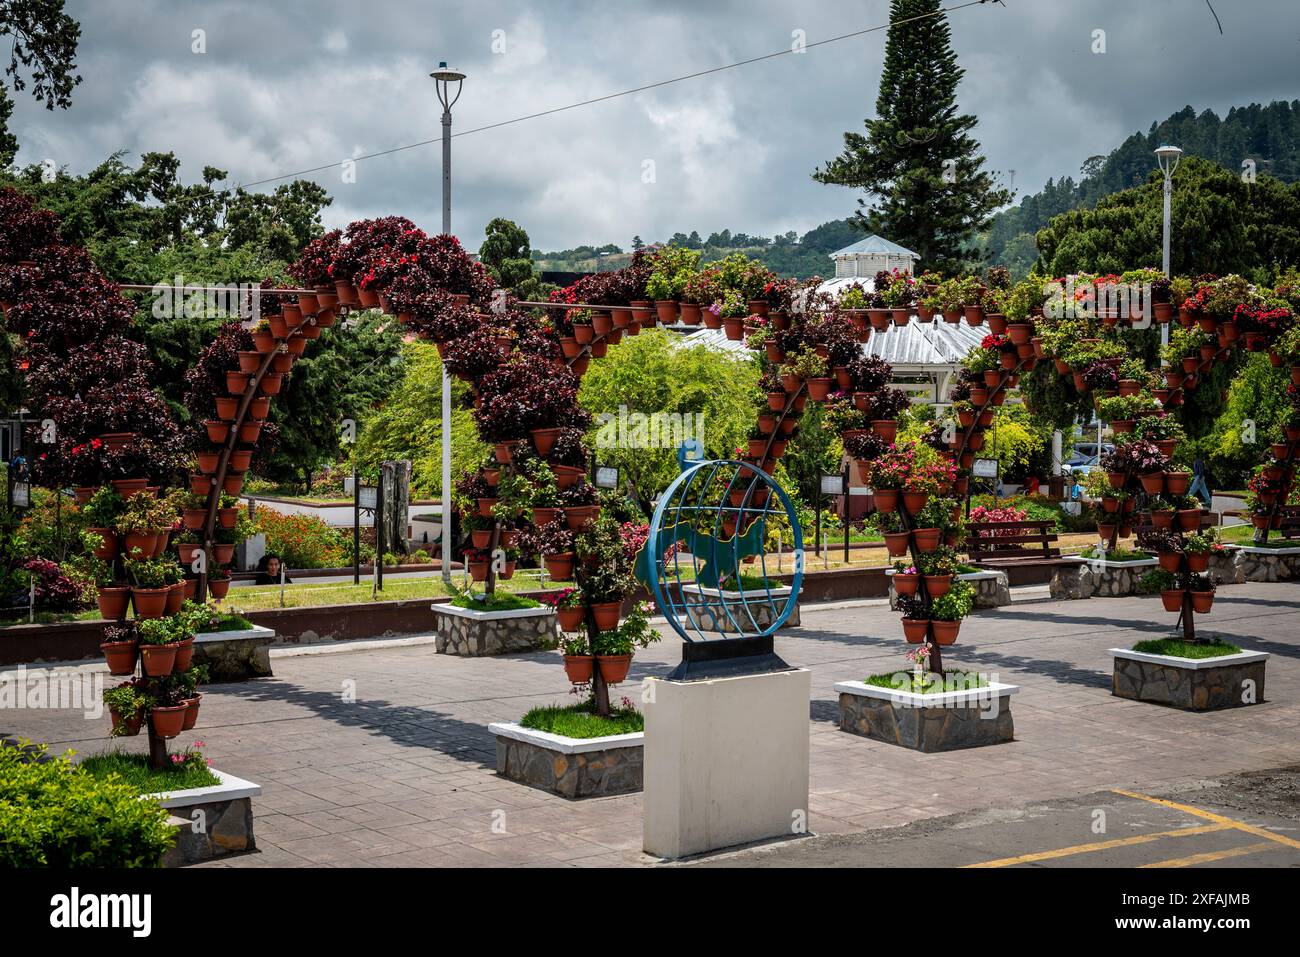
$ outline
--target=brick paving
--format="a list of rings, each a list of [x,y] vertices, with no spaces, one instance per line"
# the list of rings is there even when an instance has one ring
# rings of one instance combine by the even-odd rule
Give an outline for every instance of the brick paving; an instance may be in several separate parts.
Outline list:
[[[436,655],[432,643],[275,657],[275,679],[209,687],[196,733],[217,767],[261,784],[265,793],[255,801],[257,852],[204,866],[393,866],[642,865],[640,795],[571,802],[495,776],[495,742],[485,728],[490,721],[516,719],[531,706],[567,700],[557,651],[470,660]],[[1231,711],[1193,714],[1111,697],[1108,648],[1167,633],[1173,621],[1157,599],[1099,599],[1071,602],[1034,602],[978,613],[964,624],[957,647],[945,650],[945,662],[991,673],[1022,688],[1013,700],[1016,740],[1010,744],[928,756],[839,732],[834,682],[905,666],[898,618],[879,602],[804,608],[803,626],[777,639],[777,650],[788,662],[812,669],[810,826],[818,834],[843,834],[964,812],[1084,795],[1108,788],[1150,789],[1300,762],[1300,585],[1285,583],[1222,587],[1212,613],[1196,623],[1248,648],[1270,651],[1265,704]],[[76,750],[103,750],[110,722],[67,711],[0,712],[0,729]],[[636,678],[667,672],[681,657],[674,637],[637,656],[626,694],[637,697]]]

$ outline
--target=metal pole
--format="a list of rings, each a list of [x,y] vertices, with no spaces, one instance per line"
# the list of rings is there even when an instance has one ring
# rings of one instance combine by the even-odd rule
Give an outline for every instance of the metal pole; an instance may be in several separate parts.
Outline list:
[[[1170,278],[1171,260],[1171,216],[1172,172],[1169,168],[1164,170],[1163,198],[1162,260],[1163,271],[1166,278]],[[1161,341],[1162,347],[1168,346],[1170,337],[1170,322],[1161,323]]]
[[[375,590],[383,590],[383,571],[384,533],[385,526],[384,517],[384,506],[385,502],[384,489],[385,470],[382,464],[380,478],[376,491],[376,506],[374,516],[375,540],[375,557],[374,562]]]
[[[360,535],[359,528],[360,514],[359,477],[357,468],[354,461],[353,477],[354,493],[354,533],[353,537],[354,553],[354,585],[359,585],[359,577],[360,561],[359,557],[360,543]]]
[[[441,416],[442,468],[440,504],[441,524],[441,553],[442,577],[449,590],[451,585],[451,479],[452,467],[451,444],[451,381],[443,366],[441,372]],[[451,235],[451,129],[452,121],[450,109],[445,107],[442,117],[442,165],[442,230],[444,234]]]

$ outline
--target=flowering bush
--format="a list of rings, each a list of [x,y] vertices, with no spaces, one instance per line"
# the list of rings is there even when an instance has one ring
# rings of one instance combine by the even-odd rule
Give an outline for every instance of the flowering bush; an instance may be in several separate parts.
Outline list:
[[[342,567],[348,557],[347,545],[342,534],[316,515],[302,514],[287,515],[263,505],[255,511],[256,530],[266,535],[268,551],[278,554],[286,566],[294,568]]]
[[[64,574],[58,564],[42,558],[33,558],[23,563],[22,568],[31,573],[35,586],[35,604],[37,608],[55,611],[63,611],[76,610],[87,606],[82,587]]]
[[[1012,506],[977,506],[970,512],[970,522],[975,523],[1001,523],[1024,522],[1028,517],[1028,511]],[[1014,529],[994,529],[989,533],[993,538],[1006,537],[1014,537],[1020,533]]]

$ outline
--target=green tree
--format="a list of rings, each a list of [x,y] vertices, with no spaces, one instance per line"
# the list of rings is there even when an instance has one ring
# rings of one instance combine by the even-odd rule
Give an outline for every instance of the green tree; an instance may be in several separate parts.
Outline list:
[[[409,459],[413,462],[412,493],[437,497],[441,492],[441,365],[435,345],[423,342],[411,342],[404,347],[403,376],[386,401],[362,420],[356,451],[358,467],[366,471],[376,471],[383,460]],[[480,465],[490,450],[479,438],[470,413],[463,406],[468,396],[468,385],[453,379],[452,448],[453,479]]]
[[[820,182],[863,189],[868,197],[859,200],[858,225],[911,249],[920,256],[920,267],[955,272],[979,254],[970,239],[987,225],[994,210],[1010,201],[1011,193],[997,187],[971,132],[978,122],[973,115],[957,113],[956,90],[963,73],[951,48],[949,25],[938,0],[893,0],[875,119],[865,120],[866,134],[846,132],[844,152],[812,174]]]
[[[292,374],[277,402],[273,402],[269,419],[279,430],[277,446],[263,459],[262,476],[277,481],[302,481],[310,492],[312,472],[340,457],[345,419],[360,425],[373,408],[392,392],[402,378],[401,341],[391,318],[369,310],[359,314],[353,329],[338,325],[324,331],[319,339],[309,343],[303,356],[295,363]]]
[[[1209,272],[1221,275],[1233,272],[1266,281],[1282,266],[1300,261],[1300,183],[1285,184],[1270,176],[1259,175],[1254,183],[1243,181],[1240,175],[1198,157],[1184,157],[1174,175],[1171,214],[1171,269],[1174,274],[1193,275]],[[1039,272],[1057,276],[1080,271],[1117,272],[1161,262],[1163,176],[1156,170],[1145,184],[1104,197],[1091,209],[1077,209],[1055,216],[1038,235]]]
[[[580,404],[598,418],[595,429],[596,457],[601,464],[616,466],[642,503],[650,502],[679,473],[675,447],[633,447],[618,434],[617,421],[621,409],[630,414],[678,413],[685,432],[688,415],[703,414],[703,443],[707,458],[731,458],[754,424],[759,370],[756,362],[701,346],[684,347],[661,329],[630,338],[610,349],[607,358],[594,362],[583,379],[579,395]],[[612,417],[602,430],[601,415]],[[665,431],[660,428],[655,435],[662,440]]]
[[[79,22],[64,14],[64,0],[0,0],[0,37],[11,36],[10,60],[4,71],[14,89],[22,92],[30,82],[33,96],[51,111],[57,106],[66,109],[71,103],[71,91],[82,79],[76,72],[76,55],[80,34]]]

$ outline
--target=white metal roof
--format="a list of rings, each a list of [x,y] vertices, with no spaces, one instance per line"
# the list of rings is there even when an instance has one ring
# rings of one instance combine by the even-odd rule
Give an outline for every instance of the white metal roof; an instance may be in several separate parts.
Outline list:
[[[869,340],[861,346],[863,353],[880,357],[895,367],[896,371],[917,371],[953,369],[973,347],[978,346],[986,331],[963,323],[951,324],[938,319],[924,323],[915,318],[905,326],[891,326],[883,332],[872,330]],[[742,358],[754,355],[744,342],[726,339],[725,331],[700,328],[686,332],[678,342],[684,346],[701,345]]]
[[[890,255],[895,256],[909,257],[915,260],[919,258],[917,254],[880,236],[874,234],[855,243],[829,254],[832,259],[860,254]]]

